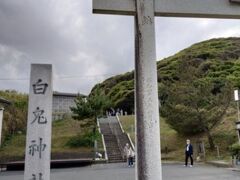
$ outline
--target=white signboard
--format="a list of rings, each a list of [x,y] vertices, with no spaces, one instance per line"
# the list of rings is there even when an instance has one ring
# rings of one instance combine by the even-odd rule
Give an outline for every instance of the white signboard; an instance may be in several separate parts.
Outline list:
[[[240,123],[238,124],[237,125],[237,129],[240,130]]]
[[[238,90],[234,90],[234,99],[235,101],[239,101],[239,94]]]

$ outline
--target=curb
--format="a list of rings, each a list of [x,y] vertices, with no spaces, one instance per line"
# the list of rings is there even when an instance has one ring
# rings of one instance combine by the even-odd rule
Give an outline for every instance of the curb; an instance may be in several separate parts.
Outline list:
[[[206,164],[212,165],[217,167],[228,168],[232,168],[234,167],[230,164],[226,162],[220,161],[207,161]]]
[[[232,171],[236,172],[240,172],[240,168],[231,168]]]
[[[162,161],[162,164],[171,165],[184,165],[184,162],[182,161]],[[194,162],[194,165],[203,165],[206,163],[202,162]]]

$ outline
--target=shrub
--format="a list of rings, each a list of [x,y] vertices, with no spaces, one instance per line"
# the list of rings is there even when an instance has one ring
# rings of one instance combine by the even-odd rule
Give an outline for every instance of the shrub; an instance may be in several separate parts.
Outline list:
[[[232,145],[231,144],[230,149],[232,156],[235,156],[240,157],[240,143],[236,143]]]
[[[94,145],[94,141],[99,139],[100,138],[100,134],[98,132],[94,133],[93,132],[89,132],[84,134],[79,134],[69,139],[67,143],[66,142],[66,146],[73,147],[71,148],[82,147],[93,147]]]

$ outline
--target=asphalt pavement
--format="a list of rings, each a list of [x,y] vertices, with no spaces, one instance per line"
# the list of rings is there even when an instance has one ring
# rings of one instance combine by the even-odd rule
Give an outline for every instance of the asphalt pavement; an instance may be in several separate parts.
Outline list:
[[[129,168],[124,164],[98,164],[91,166],[87,167],[64,169],[55,169],[51,170],[51,180],[135,180],[135,172],[134,168]],[[212,166],[206,165],[197,165],[192,168],[183,166],[178,164],[164,164],[163,167],[163,180],[240,180],[240,172],[235,172],[230,169],[221,168],[217,168]],[[0,172],[0,180],[23,180],[23,171],[15,171],[13,172]]]

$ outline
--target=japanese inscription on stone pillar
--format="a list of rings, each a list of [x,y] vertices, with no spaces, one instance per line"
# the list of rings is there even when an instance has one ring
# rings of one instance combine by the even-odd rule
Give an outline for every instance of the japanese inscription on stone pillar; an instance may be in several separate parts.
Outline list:
[[[50,164],[51,142],[51,138],[52,116],[52,66],[45,64],[31,64],[30,88],[29,99],[28,111],[27,134],[26,142],[25,159],[25,167],[24,180],[50,180]]]

